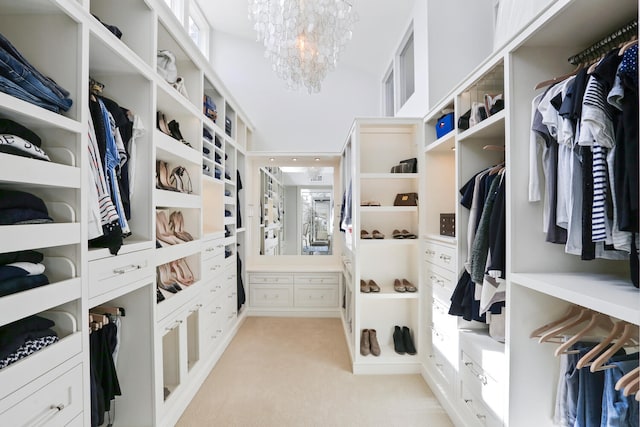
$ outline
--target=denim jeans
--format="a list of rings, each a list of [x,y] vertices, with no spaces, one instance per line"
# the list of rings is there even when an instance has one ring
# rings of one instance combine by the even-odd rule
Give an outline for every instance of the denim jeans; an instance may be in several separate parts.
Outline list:
[[[50,78],[42,74],[22,56],[22,54],[0,33],[0,47],[6,51],[26,67],[29,68],[39,81],[55,93],[59,98],[65,98],[69,96],[69,92],[67,91]]]
[[[615,391],[615,384],[620,378],[638,366],[638,353],[615,359],[626,359],[611,362],[614,367],[605,371],[601,426],[606,427],[634,427],[639,425],[639,403],[635,400],[634,395],[628,396],[623,396],[623,390]]]
[[[21,87],[12,81],[0,74],[0,92],[3,92],[22,100],[41,107],[57,113],[59,112],[59,107],[55,105],[43,101],[31,94]]]
[[[64,111],[68,110],[72,103],[71,99],[59,96],[39,79],[33,72],[33,69],[26,66],[16,59],[4,49],[0,48],[0,72],[6,77],[24,89],[29,93],[44,101],[55,105]]]

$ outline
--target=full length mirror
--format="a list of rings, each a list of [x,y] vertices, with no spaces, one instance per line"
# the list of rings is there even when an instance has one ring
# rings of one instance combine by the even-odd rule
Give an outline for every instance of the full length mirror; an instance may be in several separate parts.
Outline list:
[[[260,217],[261,246],[260,255],[332,255],[334,206],[333,193],[333,167],[304,167],[282,166],[268,167],[260,167],[261,198]]]

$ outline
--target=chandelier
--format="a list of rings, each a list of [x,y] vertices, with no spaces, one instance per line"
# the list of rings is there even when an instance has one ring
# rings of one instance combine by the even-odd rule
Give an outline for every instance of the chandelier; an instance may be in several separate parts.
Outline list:
[[[262,41],[265,48],[265,57],[269,59],[276,74],[285,81],[290,89],[296,90],[303,86],[311,93],[320,91],[321,82],[329,71],[334,70],[339,56],[352,36],[352,26],[358,19],[350,4],[343,0],[249,0],[249,17],[254,23],[258,41]]]

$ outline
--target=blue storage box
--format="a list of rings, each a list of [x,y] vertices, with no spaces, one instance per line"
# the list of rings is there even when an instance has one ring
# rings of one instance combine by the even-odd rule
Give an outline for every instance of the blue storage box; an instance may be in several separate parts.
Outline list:
[[[437,121],[436,127],[436,131],[437,139],[445,135],[454,129],[454,113],[452,112],[441,117]]]

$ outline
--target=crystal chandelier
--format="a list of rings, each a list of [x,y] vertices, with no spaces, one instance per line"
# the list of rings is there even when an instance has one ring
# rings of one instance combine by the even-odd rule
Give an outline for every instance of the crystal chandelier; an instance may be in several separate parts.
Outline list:
[[[334,70],[340,54],[352,36],[352,26],[358,19],[350,4],[343,0],[249,0],[249,17],[254,23],[258,41],[262,41],[265,48],[265,57],[269,58],[276,74],[286,82],[288,87],[295,90],[304,85],[310,93],[320,91],[321,82],[329,71]]]

